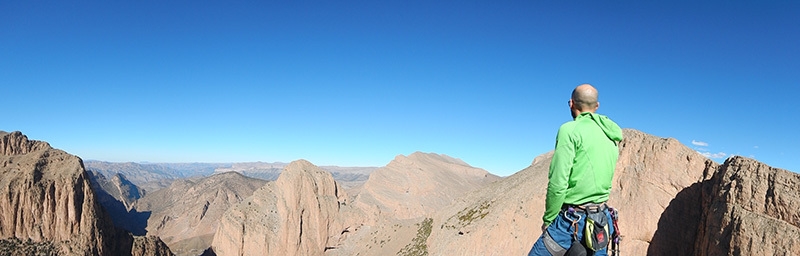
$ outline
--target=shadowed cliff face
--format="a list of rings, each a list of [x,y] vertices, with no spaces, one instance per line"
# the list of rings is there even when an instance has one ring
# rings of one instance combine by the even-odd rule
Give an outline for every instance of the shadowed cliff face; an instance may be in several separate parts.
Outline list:
[[[149,211],[140,213],[137,209],[133,209],[133,203],[143,195],[144,191],[137,186],[126,179],[124,175],[120,174],[114,175],[111,179],[107,179],[104,175],[91,171],[87,171],[88,176],[99,203],[109,215],[115,226],[119,227],[130,232],[134,235],[140,236],[147,234],[146,225],[151,213]]]
[[[800,174],[768,166],[755,160],[735,155],[725,161],[711,179],[703,185],[702,196],[702,211],[694,247],[694,255],[800,255],[800,192]]]
[[[19,132],[3,133],[0,139],[0,239],[6,239],[11,243],[16,239],[43,244],[52,244],[58,255],[130,255],[133,247],[138,245],[129,234],[115,229],[98,203],[80,159],[63,151],[51,148],[48,143],[30,140]]]

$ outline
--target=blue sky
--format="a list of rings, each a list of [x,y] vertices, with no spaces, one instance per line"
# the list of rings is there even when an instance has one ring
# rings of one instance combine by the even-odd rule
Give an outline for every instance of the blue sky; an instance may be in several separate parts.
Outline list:
[[[580,83],[592,83],[600,90],[600,111],[624,127],[673,138],[720,161],[732,154],[750,156],[773,166],[800,171],[796,111],[800,88],[800,3],[793,1],[738,2],[652,1],[482,1],[251,1],[234,3],[218,1],[63,1],[54,2],[2,1],[0,5],[0,104],[3,108],[0,130],[16,130],[87,159],[114,161],[187,162],[287,161],[303,158],[319,165],[384,166],[397,155],[420,151],[447,154],[500,175],[509,175],[528,166],[534,157],[552,149],[558,125],[570,120],[567,103],[571,90]]]

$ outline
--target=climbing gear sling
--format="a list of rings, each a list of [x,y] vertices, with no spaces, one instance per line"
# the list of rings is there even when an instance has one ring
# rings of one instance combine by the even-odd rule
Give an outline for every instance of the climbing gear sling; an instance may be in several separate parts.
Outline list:
[[[618,224],[619,215],[618,211],[614,208],[613,207],[609,207],[609,212],[612,219],[614,229],[614,233],[612,234],[611,247],[611,256],[619,256],[619,244],[621,240],[621,235],[620,230]]]

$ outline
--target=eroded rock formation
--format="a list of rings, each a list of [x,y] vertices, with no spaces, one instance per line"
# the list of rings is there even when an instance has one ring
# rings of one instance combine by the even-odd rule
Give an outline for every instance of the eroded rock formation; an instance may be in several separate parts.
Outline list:
[[[298,160],[289,164],[276,181],[268,183],[242,202],[228,210],[223,216],[213,242],[212,249],[218,255],[322,255],[329,245],[329,239],[344,230],[337,218],[339,209],[347,203],[347,197],[342,189],[334,180],[331,174],[304,160]]]

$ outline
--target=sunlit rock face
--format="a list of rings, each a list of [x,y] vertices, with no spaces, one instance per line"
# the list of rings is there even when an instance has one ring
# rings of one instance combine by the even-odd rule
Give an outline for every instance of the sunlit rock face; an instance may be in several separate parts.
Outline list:
[[[30,140],[20,132],[0,132],[0,237],[5,245],[12,244],[19,240],[32,246],[9,246],[5,251],[25,254],[52,253],[58,255],[130,255],[132,247],[137,243],[130,234],[114,227],[107,215],[99,205],[80,158],[60,150],[54,149],[46,142]],[[167,247],[158,250],[169,252]],[[154,250],[159,245],[153,245]]]
[[[347,197],[343,190],[334,180],[331,174],[304,160],[298,160],[289,164],[276,180],[255,191],[253,195],[227,211],[223,216],[211,247],[217,255],[322,255],[329,246],[329,241],[344,229],[338,218],[340,208],[346,204]]]

